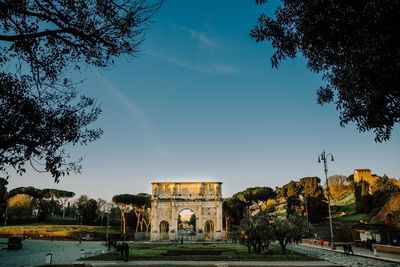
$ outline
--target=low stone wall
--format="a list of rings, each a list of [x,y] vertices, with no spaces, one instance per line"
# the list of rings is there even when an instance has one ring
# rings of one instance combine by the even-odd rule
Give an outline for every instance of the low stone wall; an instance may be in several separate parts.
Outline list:
[[[302,239],[302,243],[312,245],[320,245],[320,241],[316,239]]]
[[[373,244],[373,246],[378,252],[389,253],[400,254],[400,247],[396,246],[384,245],[377,244]]]
[[[302,239],[302,243],[305,244],[313,245],[318,246],[320,246],[320,239]],[[324,240],[324,246],[330,246],[330,242],[326,240]]]

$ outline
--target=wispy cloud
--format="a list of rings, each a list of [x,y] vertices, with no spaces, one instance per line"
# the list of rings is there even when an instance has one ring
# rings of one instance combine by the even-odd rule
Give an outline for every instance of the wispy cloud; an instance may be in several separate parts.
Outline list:
[[[98,77],[102,82],[103,87],[108,90],[111,94],[115,96],[116,98],[128,112],[130,112],[138,123],[137,125],[141,128],[141,130],[146,132],[147,140],[150,144],[153,149],[162,157],[175,158],[175,157],[168,147],[162,142],[157,129],[154,124],[150,121],[148,117],[142,109],[131,99],[127,96],[120,90],[108,79],[100,74],[96,73]]]
[[[187,29],[187,31],[191,34],[192,38],[197,40],[203,45],[212,48],[220,46],[217,42],[210,38],[207,34],[203,32],[199,32],[192,29]]]
[[[198,42],[201,46],[206,47],[213,49],[222,46],[222,44],[218,42],[208,34],[208,33],[195,30],[196,29],[189,28],[171,23],[173,28],[176,30],[179,30],[189,34],[193,40]]]
[[[181,67],[188,70],[205,73],[218,74],[222,75],[231,74],[238,72],[238,68],[232,65],[223,63],[210,63],[208,64],[194,63],[184,60],[174,55],[167,55],[154,50],[150,50],[146,52],[152,56],[161,60]]]

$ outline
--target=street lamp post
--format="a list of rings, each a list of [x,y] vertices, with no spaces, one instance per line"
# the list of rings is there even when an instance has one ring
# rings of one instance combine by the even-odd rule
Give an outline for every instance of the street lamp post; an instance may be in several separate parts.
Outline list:
[[[325,150],[323,150],[323,152],[319,155],[318,156],[318,163],[319,163],[323,162],[326,181],[327,192],[328,208],[330,225],[331,239],[331,247],[332,249],[336,249],[336,247],[334,241],[334,236],[333,227],[331,210],[330,201],[330,191],[328,179],[328,169],[327,165],[328,157],[330,157],[330,161],[334,161],[333,155],[330,153],[325,153]]]

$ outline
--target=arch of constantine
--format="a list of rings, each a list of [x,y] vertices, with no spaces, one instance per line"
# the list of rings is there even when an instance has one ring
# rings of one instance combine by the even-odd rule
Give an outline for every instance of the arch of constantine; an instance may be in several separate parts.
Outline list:
[[[221,182],[154,182],[152,185],[152,199],[151,230],[150,241],[173,241],[178,240],[179,236],[178,226],[181,211],[188,210],[194,212],[195,224],[193,231],[193,240],[199,241],[202,240],[221,240],[223,236],[222,221],[222,203]]]

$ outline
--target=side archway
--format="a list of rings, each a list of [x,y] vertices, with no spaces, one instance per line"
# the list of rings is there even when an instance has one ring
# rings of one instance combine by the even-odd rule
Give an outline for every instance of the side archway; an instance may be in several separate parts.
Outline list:
[[[161,229],[159,229],[160,235],[160,240],[163,241],[168,241],[169,239],[169,223],[166,221],[161,221],[159,228]]]
[[[204,236],[206,240],[213,240],[214,238],[214,222],[212,220],[208,220],[205,222],[204,229]]]

